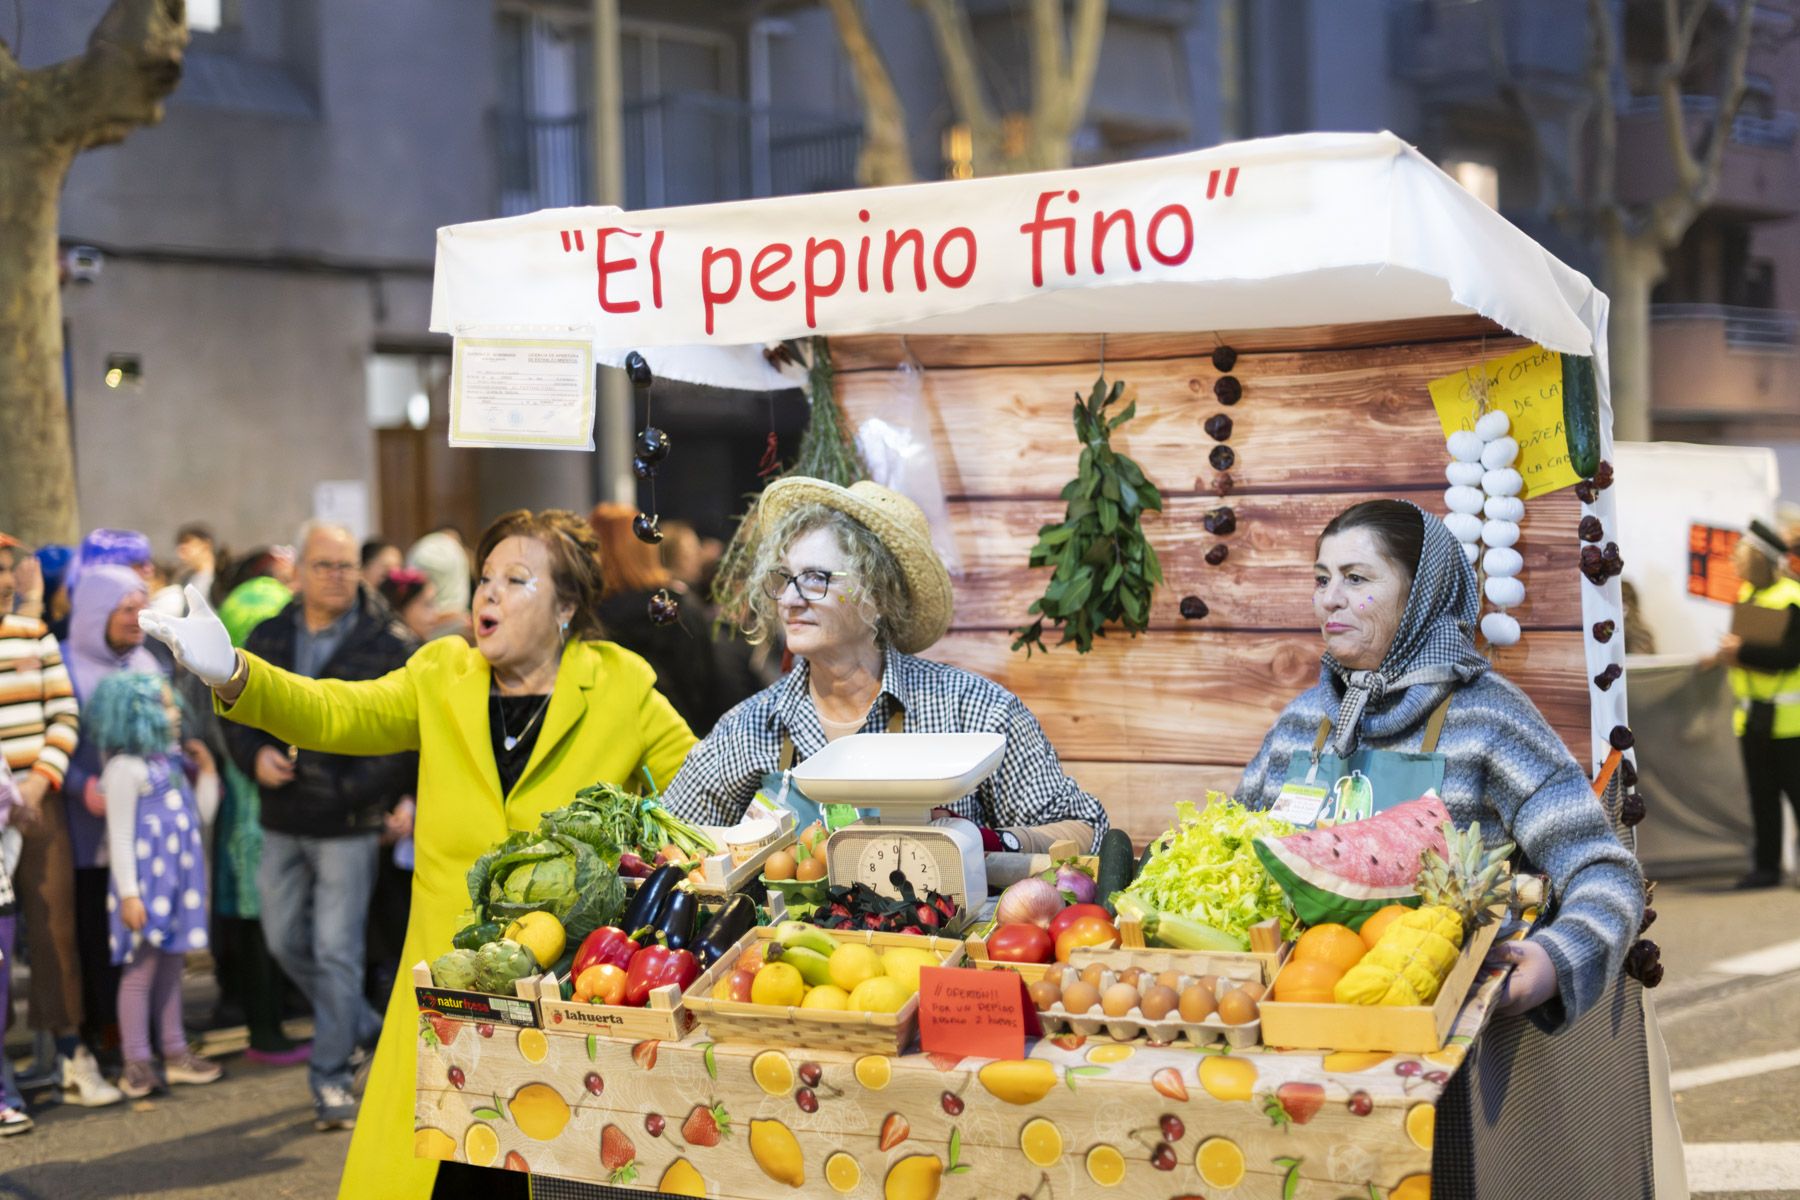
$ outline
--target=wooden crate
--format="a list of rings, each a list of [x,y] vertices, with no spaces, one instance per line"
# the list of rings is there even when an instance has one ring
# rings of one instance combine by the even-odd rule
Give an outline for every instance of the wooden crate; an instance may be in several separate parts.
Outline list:
[[[965,944],[971,966],[981,969],[1010,969],[1016,971],[1027,985],[1040,981],[1051,967],[1060,964],[997,961],[990,958],[987,949],[986,935],[993,931],[990,922],[982,935],[968,938]]]
[[[1286,943],[1275,953],[1229,952],[1122,946],[1117,948],[1085,947],[1071,951],[1070,966],[1083,967],[1096,962],[1116,970],[1133,967],[1156,972],[1175,970],[1191,976],[1217,975],[1235,979],[1252,980],[1266,986],[1271,984],[1291,948],[1292,943]]]
[[[522,1028],[537,1028],[542,1026],[542,1017],[535,993],[527,996],[526,989],[531,980],[520,980],[515,983],[515,996],[510,997],[480,992],[439,988],[433,983],[428,962],[420,960],[412,970],[416,998],[421,1011],[449,1019],[480,1023],[502,1024]]]
[[[651,1038],[677,1040],[693,1030],[696,1017],[686,1004],[682,991],[671,984],[651,990],[645,1007],[593,1004],[562,1000],[560,985],[553,974],[547,974],[519,982],[521,995],[535,1000],[541,1015],[541,1027],[548,1033],[595,1035],[638,1041]]]
[[[1246,952],[1238,953],[1189,950],[1167,947],[1152,947],[1147,944],[1140,921],[1134,917],[1124,917],[1118,921],[1121,938],[1120,950],[1125,951],[1143,951],[1172,956],[1169,966],[1175,969],[1190,970],[1186,963],[1196,957],[1204,958],[1208,957],[1240,962],[1254,960],[1260,964],[1262,973],[1261,982],[1266,985],[1271,983],[1292,948],[1292,942],[1284,942],[1274,952]],[[1203,968],[1193,973],[1216,973]],[[1125,964],[1143,966],[1142,962]]]
[[[774,941],[775,931],[765,926],[750,929],[734,948],[709,968],[689,989],[686,1003],[715,1041],[775,1045],[798,1045],[823,1050],[839,1050],[851,1053],[897,1055],[905,1053],[917,1033],[919,998],[914,994],[897,1013],[887,1014],[815,1010],[712,999],[714,984],[733,970],[736,960],[753,943]],[[965,965],[964,943],[958,938],[879,933],[868,931],[826,931],[836,942],[865,944],[880,950],[903,947],[930,950],[944,967]]]
[[[1467,942],[1432,1006],[1389,1006],[1279,1002],[1265,998],[1261,1005],[1263,1041],[1268,1045],[1282,1048],[1427,1053],[1441,1049],[1500,927],[1496,920],[1480,928]]]
[[[759,878],[763,863],[776,851],[793,844],[796,839],[795,815],[790,810],[780,814],[777,830],[771,839],[761,844],[750,854],[738,857],[725,848],[701,860],[698,868],[704,879],[690,882],[692,889],[702,896],[721,897],[743,890],[750,882]],[[699,830],[716,844],[724,846],[724,828],[700,825]],[[641,885],[642,880],[626,878],[624,882],[629,893]]]

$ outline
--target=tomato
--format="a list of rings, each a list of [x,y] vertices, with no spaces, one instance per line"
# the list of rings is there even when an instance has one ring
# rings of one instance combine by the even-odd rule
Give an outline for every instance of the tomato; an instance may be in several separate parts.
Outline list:
[[[999,926],[987,939],[988,955],[993,961],[1029,963],[1048,963],[1053,960],[1054,944],[1049,933],[1033,924],[1016,923]]]
[[[602,1004],[616,1005],[622,1002],[626,981],[626,972],[611,964],[602,964],[588,967],[577,980],[575,988],[576,999]]]
[[[1111,916],[1104,907],[1095,903],[1083,903],[1066,906],[1050,923],[1048,929],[1050,937],[1054,940],[1073,922],[1083,917],[1098,917],[1111,922]]]
[[[1055,941],[1055,957],[1057,962],[1067,962],[1071,951],[1076,948],[1116,943],[1119,937],[1116,927],[1108,919],[1092,916],[1079,917],[1063,930]]]
[[[728,998],[732,1000],[747,1003],[751,1001],[751,991],[754,978],[753,974],[744,970],[734,970],[725,979],[729,993]]]

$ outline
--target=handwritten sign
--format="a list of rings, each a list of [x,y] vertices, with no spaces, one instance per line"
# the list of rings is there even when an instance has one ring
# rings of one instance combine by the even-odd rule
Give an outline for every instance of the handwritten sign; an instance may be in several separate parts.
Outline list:
[[[1023,1057],[1026,1036],[1038,1036],[1041,1032],[1022,977],[1015,971],[1004,969],[926,968],[920,970],[920,1042],[924,1052],[1013,1059]]]
[[[1581,479],[1573,469],[1563,419],[1561,354],[1535,346],[1429,382],[1428,389],[1445,435],[1474,428],[1484,387],[1488,411],[1505,411],[1512,419],[1511,435],[1519,442],[1520,454],[1514,465],[1522,475],[1527,499],[1575,485]]]
[[[495,337],[457,336],[453,345],[449,443],[453,446],[593,450],[595,372],[591,341],[585,338]]]

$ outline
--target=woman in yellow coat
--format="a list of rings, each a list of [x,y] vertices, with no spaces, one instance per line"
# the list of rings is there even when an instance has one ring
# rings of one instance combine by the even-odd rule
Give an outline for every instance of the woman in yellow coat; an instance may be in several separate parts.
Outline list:
[[[315,681],[283,671],[235,649],[202,597],[189,588],[190,617],[141,616],[146,631],[169,644],[179,660],[214,689],[219,712],[305,749],[352,754],[420,753],[412,904],[400,976],[393,991],[340,1187],[340,1197],[393,1199],[432,1196],[438,1164],[412,1156],[418,1013],[409,966],[444,953],[470,904],[465,875],[475,859],[513,831],[533,829],[544,812],[567,803],[578,789],[601,780],[629,785],[647,768],[658,781],[671,780],[696,739],[654,684],[654,674],[643,659],[595,637],[602,582],[597,543],[587,524],[570,512],[521,510],[500,517],[483,536],[476,559],[481,572],[473,601],[475,647],[453,637],[429,642],[400,669],[369,682]]]

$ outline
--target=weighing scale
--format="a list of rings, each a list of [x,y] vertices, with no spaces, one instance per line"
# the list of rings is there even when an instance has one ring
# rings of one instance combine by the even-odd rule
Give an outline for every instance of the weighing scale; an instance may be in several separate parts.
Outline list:
[[[997,733],[920,734],[854,734],[837,740],[793,769],[793,782],[814,802],[880,809],[879,813],[832,833],[826,844],[827,878],[834,887],[860,882],[893,899],[900,896],[888,875],[898,867],[920,895],[933,890],[953,898],[967,918],[986,904],[987,876],[983,845],[973,825],[931,825],[931,811],[967,796],[997,768],[1005,752],[1005,737]]]

